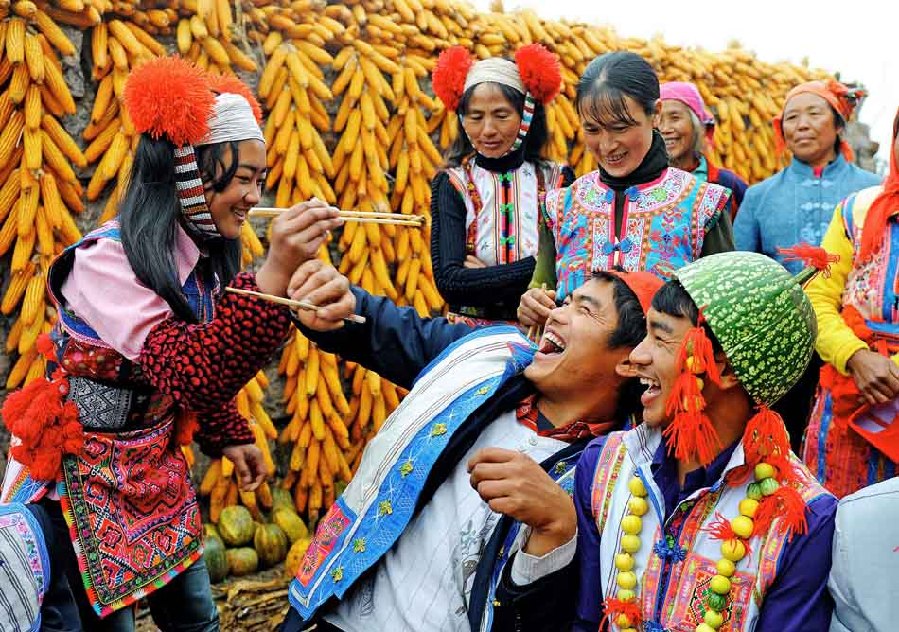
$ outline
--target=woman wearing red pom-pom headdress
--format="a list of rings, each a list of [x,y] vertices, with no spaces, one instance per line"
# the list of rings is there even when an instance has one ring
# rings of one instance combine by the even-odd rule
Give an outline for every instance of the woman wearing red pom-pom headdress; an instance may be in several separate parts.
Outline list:
[[[194,438],[208,455],[231,459],[244,490],[255,490],[267,473],[253,430],[237,410],[235,396],[282,345],[291,324],[288,308],[222,291],[224,285],[284,296],[293,270],[314,255],[327,230],[341,224],[335,210],[316,202],[300,205],[273,221],[270,254],[256,274],[240,273],[240,235],[249,209],[258,202],[266,171],[265,142],[259,124],[259,108],[249,89],[238,80],[213,77],[183,60],[172,58],[151,61],[135,69],[125,86],[124,103],[140,137],[118,216],[65,251],[51,266],[47,285],[60,314],[58,324],[38,345],[48,359],[48,373],[7,398],[1,412],[13,436],[2,502],[39,503],[52,519],[60,555],[54,557],[53,582],[43,606],[47,629],[134,630],[134,602],[147,596],[156,622],[164,629],[218,630],[218,620],[203,559],[202,522],[182,447]],[[78,606],[63,604],[66,575]]]
[[[456,137],[446,156],[446,167],[432,181],[432,253],[436,286],[448,303],[453,317],[472,323],[501,320],[515,320],[519,296],[526,289],[534,271],[543,204],[547,191],[569,184],[574,176],[568,168],[544,159],[543,152],[547,139],[545,105],[558,93],[561,83],[558,58],[541,46],[533,43],[518,50],[514,61],[494,58],[474,62],[467,50],[458,45],[443,52],[433,73],[434,92],[458,118]]]
[[[649,62],[631,52],[612,52],[596,58],[588,65],[578,83],[575,103],[585,144],[599,168],[579,178],[570,186],[547,195],[546,207],[551,243],[540,248],[535,279],[555,279],[555,291],[542,290],[537,282],[521,299],[519,315],[522,325],[542,327],[555,304],[584,282],[593,271],[621,267],[629,271],[648,271],[666,280],[682,266],[702,256],[734,249],[729,209],[730,190],[715,184],[700,181],[690,173],[670,166],[664,140],[656,127],[661,110],[659,79]]]

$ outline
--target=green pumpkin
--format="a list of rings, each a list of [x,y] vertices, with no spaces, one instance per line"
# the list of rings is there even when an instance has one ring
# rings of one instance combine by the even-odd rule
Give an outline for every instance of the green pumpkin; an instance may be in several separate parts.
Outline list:
[[[255,533],[255,524],[249,511],[246,507],[239,505],[225,507],[221,513],[218,525],[218,529],[222,539],[225,544],[231,547],[239,547],[251,542]]]
[[[272,515],[272,522],[279,526],[287,535],[291,543],[299,539],[309,537],[309,531],[302,519],[294,512],[283,508],[275,509]]]
[[[212,537],[221,538],[219,531],[215,524],[209,523],[204,523],[204,537]]]
[[[255,549],[262,567],[267,568],[274,566],[282,561],[286,558],[289,548],[289,541],[287,536],[283,530],[276,524],[264,524],[258,526],[255,534],[254,541]]]
[[[272,487],[272,495],[273,501],[272,512],[279,510],[277,509],[285,508],[295,512],[294,502],[290,491],[277,486]]]
[[[220,538],[216,535],[211,535],[207,533],[204,544],[203,558],[211,583],[217,583],[222,581],[227,577],[229,570],[229,565],[224,544]]]
[[[259,561],[257,553],[253,548],[246,547],[227,549],[226,554],[229,569],[231,574],[235,576],[241,576],[253,573],[257,571],[259,566]]]

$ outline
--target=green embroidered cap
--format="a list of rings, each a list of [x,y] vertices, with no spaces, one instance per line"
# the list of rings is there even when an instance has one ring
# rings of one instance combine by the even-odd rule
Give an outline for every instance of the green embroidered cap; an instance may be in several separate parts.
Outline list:
[[[781,398],[799,379],[809,363],[817,336],[817,324],[812,306],[800,284],[810,276],[804,271],[795,278],[780,264],[766,256],[750,252],[727,252],[704,257],[678,270],[675,275],[699,308],[724,351],[742,385],[758,405],[771,405]]]

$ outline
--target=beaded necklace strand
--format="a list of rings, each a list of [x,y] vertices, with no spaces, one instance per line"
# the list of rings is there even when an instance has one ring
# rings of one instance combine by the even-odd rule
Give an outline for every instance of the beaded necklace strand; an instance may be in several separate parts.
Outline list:
[[[710,592],[705,601],[704,620],[696,626],[695,632],[716,632],[722,625],[731,590],[731,578],[735,572],[737,564],[744,559],[749,551],[748,543],[755,529],[754,518],[761,499],[775,493],[780,486],[775,477],[777,470],[773,465],[761,461],[754,469],[755,482],[748,486],[747,495],[739,504],[739,515],[729,522],[734,536],[721,542],[721,557],[716,563],[717,574],[710,580]],[[622,534],[619,552],[615,555],[614,564],[617,570],[616,613],[610,613],[621,632],[638,632],[641,622],[637,590],[638,581],[634,556],[641,548],[642,517],[648,512],[647,491],[642,480],[636,474],[628,481],[628,488],[632,496],[627,502],[627,513],[619,524]]]

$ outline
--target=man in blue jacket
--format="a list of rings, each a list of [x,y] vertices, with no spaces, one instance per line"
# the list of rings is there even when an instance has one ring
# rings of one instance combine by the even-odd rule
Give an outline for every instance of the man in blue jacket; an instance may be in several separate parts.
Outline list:
[[[516,582],[571,580],[571,558],[548,553],[573,536],[565,527],[575,462],[590,438],[621,427],[639,405],[629,353],[643,336],[646,306],[661,282],[647,273],[599,273],[553,311],[537,349],[513,327],[491,327],[475,330],[441,319],[422,319],[412,310],[354,288],[330,266],[310,261],[297,272],[291,284],[291,296],[326,308],[297,314],[299,328],[323,349],[361,364],[411,391],[368,446],[356,476],[323,520],[290,589],[291,609],[283,629],[298,630],[315,620],[321,629],[443,631],[500,629],[519,618],[556,617],[552,605],[519,598],[507,602],[495,591],[511,553],[518,553]],[[349,312],[366,317],[365,324],[341,323]]]

